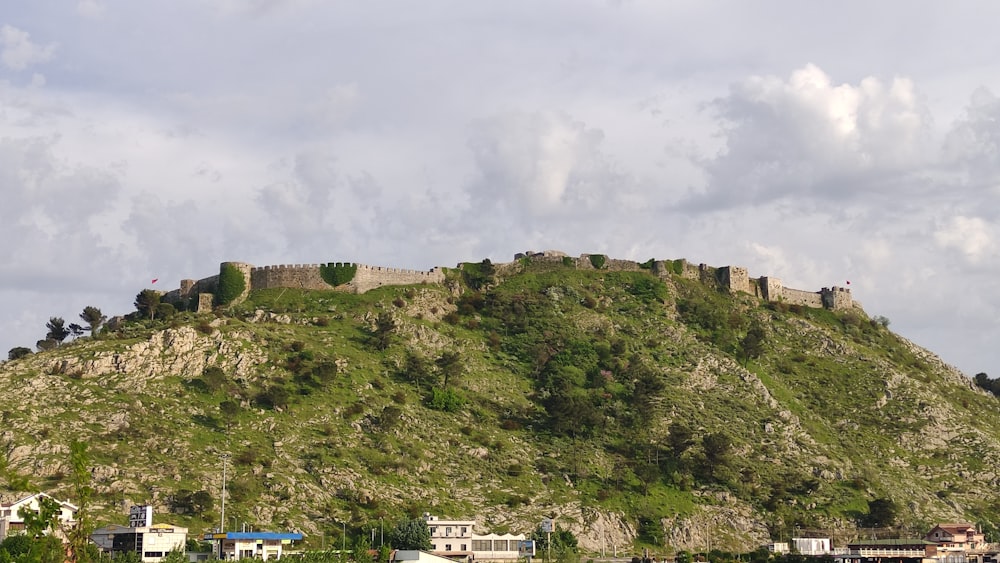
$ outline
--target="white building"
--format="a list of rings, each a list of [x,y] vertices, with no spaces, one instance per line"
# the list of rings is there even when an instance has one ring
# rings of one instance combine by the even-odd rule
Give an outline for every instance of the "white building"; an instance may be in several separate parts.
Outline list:
[[[56,531],[56,535],[65,539],[67,530],[76,525],[75,515],[78,507],[66,501],[59,501],[44,493],[38,493],[9,504],[0,504],[0,541],[12,534],[24,533],[25,529],[24,520],[19,513],[23,509],[38,512],[40,499],[47,498],[59,504],[59,512],[57,519],[60,529]]]
[[[302,533],[256,532],[224,532],[220,533],[208,533],[202,538],[206,541],[219,542],[215,552],[219,559],[232,560],[253,558],[265,560],[282,558],[283,552],[283,546],[302,539]]]
[[[429,527],[434,554],[454,559],[464,558],[468,560],[483,561],[516,561],[519,557],[519,547],[526,539],[524,534],[515,535],[511,534],[474,534],[475,520],[444,520],[426,513],[424,517]]]
[[[807,555],[814,556],[831,554],[831,542],[830,538],[792,538],[791,540],[793,551],[803,555]]]
[[[115,553],[134,552],[139,554],[141,559],[145,563],[157,563],[172,551],[185,551],[188,529],[164,523],[149,526],[129,527],[113,525],[96,529],[91,535],[91,539],[103,553]]]

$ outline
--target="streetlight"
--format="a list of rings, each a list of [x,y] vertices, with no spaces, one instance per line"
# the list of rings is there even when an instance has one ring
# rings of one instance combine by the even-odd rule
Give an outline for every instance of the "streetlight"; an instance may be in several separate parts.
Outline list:
[[[227,462],[230,456],[227,452],[221,455],[223,463],[222,489],[221,500],[220,532],[225,532],[225,511],[226,489],[226,476]],[[221,550],[221,539],[220,541],[220,552]]]

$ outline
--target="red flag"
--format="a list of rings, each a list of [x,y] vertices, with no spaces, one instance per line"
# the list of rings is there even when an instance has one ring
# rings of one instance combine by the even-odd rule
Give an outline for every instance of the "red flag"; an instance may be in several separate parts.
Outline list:
[[[158,280],[158,278],[153,278],[155,279],[152,279],[151,283],[155,284]]]

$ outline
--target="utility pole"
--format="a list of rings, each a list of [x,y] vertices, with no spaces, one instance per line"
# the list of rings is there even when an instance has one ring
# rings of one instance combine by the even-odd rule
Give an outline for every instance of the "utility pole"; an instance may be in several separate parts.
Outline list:
[[[227,453],[221,455],[223,466],[221,503],[220,532],[225,532],[225,508],[226,494],[227,462],[230,457],[231,456]],[[220,539],[220,556],[221,554],[221,541]]]

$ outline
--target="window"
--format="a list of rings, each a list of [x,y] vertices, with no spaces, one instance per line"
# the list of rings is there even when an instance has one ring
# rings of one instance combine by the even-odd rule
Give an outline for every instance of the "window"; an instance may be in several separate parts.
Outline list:
[[[446,527],[445,536],[448,537],[452,535],[452,528],[450,527]]]
[[[491,540],[472,540],[472,551],[491,551]]]
[[[460,549],[460,551],[467,551],[467,544],[461,544]]]
[[[507,551],[507,540],[493,540],[494,548],[493,546],[494,551]]]
[[[452,548],[451,544],[446,544],[445,547],[445,551],[451,551],[452,549]]]
[[[467,527],[461,527],[460,532],[461,536],[466,536],[467,534]]]
[[[144,552],[144,557],[149,558],[159,558],[163,557],[163,552]]]
[[[430,526],[430,532],[432,536],[436,535],[437,533],[437,528],[436,526],[432,526],[431,528]]]

